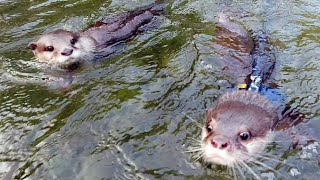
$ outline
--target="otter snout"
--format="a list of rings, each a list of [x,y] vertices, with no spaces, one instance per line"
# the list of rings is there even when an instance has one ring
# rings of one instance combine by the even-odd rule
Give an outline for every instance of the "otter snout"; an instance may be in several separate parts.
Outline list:
[[[73,49],[64,49],[63,52],[60,53],[65,56],[69,56],[73,53]]]
[[[231,148],[231,144],[229,140],[226,137],[222,136],[215,136],[217,137],[213,137],[211,141],[211,145],[215,148],[223,150],[229,150]]]

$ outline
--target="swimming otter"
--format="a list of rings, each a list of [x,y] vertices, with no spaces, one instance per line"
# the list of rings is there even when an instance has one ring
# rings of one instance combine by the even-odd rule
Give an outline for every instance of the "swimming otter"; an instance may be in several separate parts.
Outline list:
[[[97,52],[101,56],[106,56],[113,52],[111,46],[115,44],[128,39],[144,29],[147,24],[154,22],[156,17],[162,15],[164,10],[164,4],[156,3],[149,6],[142,8],[139,10],[132,11],[115,16],[95,23],[82,32],[78,33],[60,29],[42,35],[34,42],[29,43],[28,47],[31,49],[35,56],[39,61],[49,63],[49,64],[68,65],[80,62],[85,60],[92,59],[96,56]]]
[[[236,91],[234,92],[225,94],[219,99],[216,107],[208,110],[205,124],[202,131],[202,146],[204,153],[204,158],[206,162],[230,166],[231,167],[238,163],[239,164],[244,161],[257,157],[256,155],[261,153],[264,149],[268,142],[272,141],[272,131],[278,121],[278,117],[273,105],[265,98],[258,93],[247,91]]]
[[[270,102],[261,92],[263,89],[265,94],[269,93],[262,85],[270,75],[274,67],[275,59],[272,55],[265,33],[252,34],[253,38],[251,38],[246,30],[238,24],[231,22],[224,16],[220,15],[216,30],[215,45],[224,55],[223,62],[228,67],[224,72],[233,78],[234,83],[242,85],[238,89],[246,89],[227,93],[223,95],[218,101],[216,107],[210,108],[207,112],[206,121],[202,129],[201,148],[206,162],[234,167],[239,164],[242,166],[243,162],[254,159],[263,151],[265,147],[272,139],[272,132],[279,120],[279,111],[274,103]]]

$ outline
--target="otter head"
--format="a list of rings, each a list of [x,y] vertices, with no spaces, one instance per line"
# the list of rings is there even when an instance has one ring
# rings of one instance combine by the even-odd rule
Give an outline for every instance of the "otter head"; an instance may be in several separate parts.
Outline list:
[[[51,64],[63,64],[68,65],[88,57],[94,50],[96,46],[96,41],[92,38],[88,36],[79,34],[64,30],[55,30],[55,31],[45,34],[39,37],[36,42],[31,42],[28,46],[33,52],[36,57],[39,61],[44,62]]]
[[[236,91],[238,92],[228,93],[221,97],[216,107],[208,110],[205,124],[202,131],[202,144],[201,144],[204,154],[204,158],[206,162],[230,166],[234,166],[234,164],[240,164],[253,158],[257,158],[259,153],[263,151],[268,142],[270,142],[272,137],[272,131],[277,121],[277,114],[272,105],[272,104],[259,94],[253,92],[243,91]]]

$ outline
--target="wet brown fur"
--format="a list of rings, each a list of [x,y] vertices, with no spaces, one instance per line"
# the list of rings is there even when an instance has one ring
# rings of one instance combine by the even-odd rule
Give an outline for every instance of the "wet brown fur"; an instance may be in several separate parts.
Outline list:
[[[102,57],[110,55],[116,51],[112,46],[118,43],[129,39],[141,31],[143,26],[154,21],[156,17],[162,14],[164,10],[164,4],[155,3],[137,10],[124,13],[114,16],[103,21],[99,21],[91,25],[82,32],[76,33],[60,29],[40,36],[36,42],[32,42],[27,46],[31,49],[38,60],[50,64],[68,64],[77,62],[84,60],[92,59],[99,53],[97,56]],[[70,43],[75,39],[76,43]],[[48,49],[53,47],[52,51]]]

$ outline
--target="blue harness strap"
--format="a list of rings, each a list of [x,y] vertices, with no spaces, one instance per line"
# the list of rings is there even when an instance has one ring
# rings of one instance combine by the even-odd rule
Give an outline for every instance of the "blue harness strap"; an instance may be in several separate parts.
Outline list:
[[[282,111],[285,107],[285,97],[280,90],[271,87],[263,84],[263,83],[270,75],[274,67],[275,59],[274,55],[268,47],[268,39],[266,33],[262,31],[257,32],[259,33],[254,34],[256,44],[253,53],[252,51],[253,61],[252,68],[252,72],[250,76],[251,82],[250,84],[238,84],[236,87],[237,90],[246,90],[259,93],[265,97],[278,109]]]

